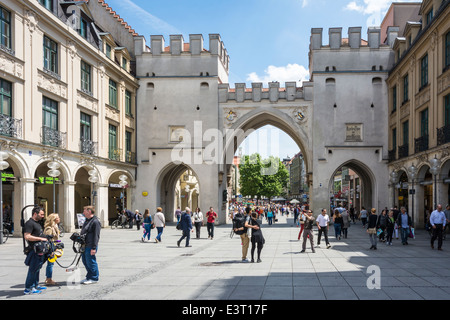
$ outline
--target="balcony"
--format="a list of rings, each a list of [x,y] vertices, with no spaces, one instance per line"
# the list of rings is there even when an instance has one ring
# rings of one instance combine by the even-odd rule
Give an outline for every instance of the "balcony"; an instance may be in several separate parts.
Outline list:
[[[408,157],[409,153],[409,145],[410,144],[406,143],[403,145],[398,147],[398,153],[399,159],[403,158]]]
[[[416,139],[415,140],[415,153],[417,153],[428,150],[429,145],[428,140],[429,142],[429,136],[427,135],[425,135]]]
[[[444,144],[450,142],[450,125],[447,125],[440,128],[437,128],[437,145],[439,146]]]
[[[126,150],[125,159],[125,160],[127,163],[136,164],[136,156],[135,152],[127,151]]]
[[[60,132],[57,130],[45,126],[41,128],[41,144],[60,148],[64,149],[66,148],[67,134],[67,133]]]
[[[98,143],[87,139],[85,139],[81,138],[79,143],[80,153],[96,156],[98,155]]]
[[[122,153],[122,149],[115,148],[110,146],[108,156],[110,160],[119,161],[121,160]]]
[[[388,161],[391,162],[395,161],[396,159],[396,150],[394,149],[392,150],[388,150]]]
[[[22,119],[15,119],[9,116],[2,114],[0,114],[0,135],[5,136],[17,138],[21,138],[22,136]]]

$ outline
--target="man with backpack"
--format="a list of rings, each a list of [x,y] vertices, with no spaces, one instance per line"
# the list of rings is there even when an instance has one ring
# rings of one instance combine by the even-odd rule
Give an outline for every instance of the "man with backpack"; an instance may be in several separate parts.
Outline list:
[[[234,233],[240,235],[242,248],[242,262],[248,262],[247,256],[249,245],[250,240],[247,232],[250,221],[250,215],[251,209],[248,205],[245,210],[245,215],[240,212],[237,213],[233,219],[233,225]]]

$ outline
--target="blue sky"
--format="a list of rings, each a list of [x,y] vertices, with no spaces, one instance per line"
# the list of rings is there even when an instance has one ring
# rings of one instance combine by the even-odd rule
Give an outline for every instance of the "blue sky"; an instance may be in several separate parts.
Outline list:
[[[238,83],[246,83],[249,88],[252,82],[262,82],[266,88],[269,81],[279,81],[283,88],[285,81],[297,81],[300,87],[302,81],[309,79],[308,64],[309,41],[311,28],[323,28],[323,42],[328,43],[328,29],[332,27],[343,27],[343,37],[347,36],[348,27],[362,26],[362,37],[367,39],[367,27],[372,26],[379,26],[392,1],[388,0],[219,0],[105,0],[136,32],[145,37],[149,46],[150,35],[163,35],[168,45],[170,34],[182,34],[187,43],[189,39],[189,34],[203,34],[206,49],[208,46],[208,33],[219,33],[230,57],[229,83],[232,88]],[[279,135],[279,147],[270,149],[276,149],[279,157],[292,156],[299,151],[298,146],[282,131]],[[275,128],[270,128],[269,132],[275,132]]]

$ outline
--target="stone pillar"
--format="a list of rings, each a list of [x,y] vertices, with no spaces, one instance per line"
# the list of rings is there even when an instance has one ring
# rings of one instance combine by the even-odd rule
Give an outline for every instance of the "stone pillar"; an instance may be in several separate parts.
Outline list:
[[[64,191],[60,195],[58,200],[59,214],[66,232],[74,232],[75,230],[76,213],[75,210],[75,189],[76,181],[64,181],[63,187]]]
[[[102,227],[107,227],[109,226],[108,215],[109,211],[108,204],[108,196],[109,192],[108,188],[108,184],[103,184],[97,183],[96,186],[97,193],[95,209],[96,209],[96,215],[99,220],[100,220]]]

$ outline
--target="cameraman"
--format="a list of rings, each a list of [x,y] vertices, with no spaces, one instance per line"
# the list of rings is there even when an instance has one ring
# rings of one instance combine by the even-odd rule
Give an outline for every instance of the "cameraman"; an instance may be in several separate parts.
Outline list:
[[[34,207],[32,211],[32,217],[24,224],[24,239],[28,242],[28,246],[25,250],[27,256],[25,260],[25,265],[29,266],[25,286],[24,294],[38,294],[45,290],[46,286],[39,286],[39,273],[44,261],[45,254],[38,249],[43,247],[41,246],[34,246],[42,241],[44,242],[48,241],[43,232],[42,226],[40,222],[45,216],[43,209],[40,207]]]
[[[97,283],[99,278],[98,263],[97,265],[96,256],[100,235],[101,225],[98,219],[95,215],[95,208],[92,206],[85,206],[83,213],[86,219],[81,230],[80,235],[85,238],[85,246],[84,251],[82,254],[82,261],[87,271],[86,279],[81,281],[82,284],[90,284]]]

